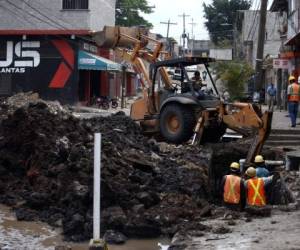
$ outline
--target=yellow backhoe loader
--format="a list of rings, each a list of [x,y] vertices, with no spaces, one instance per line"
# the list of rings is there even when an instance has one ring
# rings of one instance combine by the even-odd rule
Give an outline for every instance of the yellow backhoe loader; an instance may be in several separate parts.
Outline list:
[[[214,142],[219,140],[227,128],[229,128],[245,136],[253,136],[253,141],[247,157],[246,162],[252,161],[256,154],[260,153],[263,145],[270,132],[271,127],[272,113],[268,112],[262,113],[260,108],[256,105],[249,103],[225,103],[221,100],[217,89],[209,70],[209,63],[214,62],[214,59],[206,57],[185,57],[172,59],[167,52],[163,51],[163,45],[161,42],[149,37],[147,30],[140,28],[112,27],[105,27],[103,31],[95,34],[94,38],[97,44],[102,47],[114,49],[117,55],[124,60],[132,65],[135,71],[139,76],[141,80],[143,91],[143,98],[139,99],[132,104],[131,109],[131,118],[139,123],[145,133],[150,133],[159,135],[162,139],[168,142],[178,144],[184,143],[190,140],[193,144],[206,141]],[[189,77],[187,69],[188,67],[199,64],[205,67],[213,87],[213,90],[203,90],[197,91],[194,87],[194,80]],[[173,67],[181,70],[181,79],[178,81],[173,81],[168,73],[168,69]]]

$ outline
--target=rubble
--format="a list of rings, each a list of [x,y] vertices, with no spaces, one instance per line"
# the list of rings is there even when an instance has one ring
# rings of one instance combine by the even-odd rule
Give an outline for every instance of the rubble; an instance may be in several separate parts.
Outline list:
[[[138,125],[122,113],[118,113],[109,117],[101,117],[84,120],[74,117],[68,110],[56,103],[41,101],[37,99],[28,103],[24,100],[23,105],[13,105],[1,110],[0,141],[0,202],[14,207],[18,220],[42,220],[53,226],[62,226],[66,240],[81,241],[91,238],[92,228],[93,160],[93,134],[100,131],[103,135],[102,148],[102,201],[102,231],[113,230],[129,237],[155,237],[162,234],[173,235],[181,224],[188,220],[193,220],[195,216],[207,215],[209,211],[207,200],[211,197],[208,182],[208,159],[210,155],[209,151],[187,146],[185,149],[168,146],[161,152],[159,143],[152,139],[143,136]]]
[[[213,198],[211,187],[218,186],[218,178],[227,173],[229,164],[246,156],[247,148],[244,143],[206,145],[202,147],[184,146],[176,146],[158,142],[144,136],[138,125],[122,112],[108,117],[100,117],[88,119],[80,119],[72,115],[71,111],[55,102],[44,102],[30,92],[29,97],[25,94],[5,100],[0,105],[0,174],[0,202],[12,206],[19,220],[39,220],[44,221],[55,227],[62,227],[66,240],[79,241],[90,239],[92,234],[93,156],[93,133],[102,132],[102,170],[101,183],[102,187],[101,202],[102,209],[101,220],[102,233],[107,232],[106,236],[112,242],[122,243],[128,237],[156,237],[162,235],[171,236],[185,234],[200,236],[207,232],[223,233],[230,228],[214,229],[201,224],[206,217],[221,218],[227,213],[226,209],[212,205]],[[264,154],[269,159],[276,159],[276,154],[267,150]],[[235,213],[228,220],[236,219]],[[229,221],[227,225],[235,225]]]

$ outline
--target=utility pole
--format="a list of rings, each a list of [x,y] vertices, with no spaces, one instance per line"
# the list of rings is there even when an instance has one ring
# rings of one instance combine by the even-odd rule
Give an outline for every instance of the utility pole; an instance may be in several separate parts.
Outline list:
[[[195,38],[194,33],[194,26],[198,25],[196,24],[198,23],[195,23],[193,18],[192,17],[192,21],[193,22],[189,23],[192,27],[192,49],[191,47],[192,53],[192,57],[194,54],[194,42]]]
[[[255,83],[255,91],[258,91],[262,89],[263,85],[263,74],[262,70],[264,53],[265,32],[266,19],[267,13],[267,6],[268,0],[261,0],[260,17],[259,29],[258,34],[258,41],[257,50],[256,63],[255,74],[256,72]]]
[[[193,22],[189,23],[192,27],[192,39],[194,39],[194,26],[198,25],[196,24],[198,23],[195,23],[193,18],[192,17],[192,21]]]
[[[168,22],[159,22],[162,24],[166,24],[167,26],[167,35],[166,37],[169,48],[169,52],[172,57],[173,52],[172,54],[172,47],[171,40],[169,38],[170,25],[177,25],[177,23],[174,23],[170,21],[170,20],[169,18]]]
[[[170,21],[170,20],[169,18],[168,22],[159,22],[162,24],[166,24],[167,26],[167,35],[166,37],[168,40],[169,36],[170,25],[177,25],[177,23],[174,23]]]
[[[183,17],[183,31],[182,35],[183,43],[183,57],[185,54],[185,45],[187,44],[185,44],[187,36],[186,31],[186,17],[188,17],[191,15],[186,15],[184,12],[183,15],[179,15],[179,17]]]

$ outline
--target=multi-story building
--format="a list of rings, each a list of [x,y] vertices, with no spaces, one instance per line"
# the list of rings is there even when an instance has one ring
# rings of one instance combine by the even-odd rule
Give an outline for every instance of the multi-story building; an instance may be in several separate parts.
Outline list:
[[[236,53],[235,53],[237,57],[244,60],[250,64],[255,70],[256,64],[257,50],[259,31],[259,25],[260,15],[259,11],[253,10],[241,10],[238,14],[237,20],[235,26],[235,45]],[[279,57],[279,50],[282,45],[281,36],[279,30],[286,17],[283,13],[277,12],[273,12],[267,11],[265,31],[264,53],[263,58],[263,87],[262,92],[266,89],[268,84],[272,82],[276,84],[277,82],[277,69],[274,69],[273,65],[273,61]],[[254,76],[253,79],[249,81],[248,86],[248,91],[250,92],[254,91]]]
[[[280,58],[278,61],[278,77],[279,89],[280,97],[282,101],[280,104],[284,107],[286,106],[286,93],[289,75],[293,75],[297,78],[300,74],[300,4],[299,0],[273,0],[270,11],[279,12],[283,14],[286,18],[284,22],[283,21],[279,29],[281,37],[282,45],[280,49]]]
[[[30,0],[2,0],[0,4],[0,95],[10,95],[19,91],[37,91],[44,99],[55,99],[65,103],[88,102],[93,96],[108,95],[117,95],[120,89],[115,84],[115,77],[113,72],[120,70],[120,65],[108,60],[111,56],[109,51],[98,48],[93,40],[93,34],[97,31],[101,31],[105,25],[115,25],[115,0]]]

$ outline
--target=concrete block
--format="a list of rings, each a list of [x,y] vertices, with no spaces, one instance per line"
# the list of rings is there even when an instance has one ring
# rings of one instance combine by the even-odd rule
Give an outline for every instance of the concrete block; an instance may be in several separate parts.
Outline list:
[[[89,246],[89,250],[108,250],[108,248],[106,242],[102,240],[93,240],[93,238],[90,242]]]

